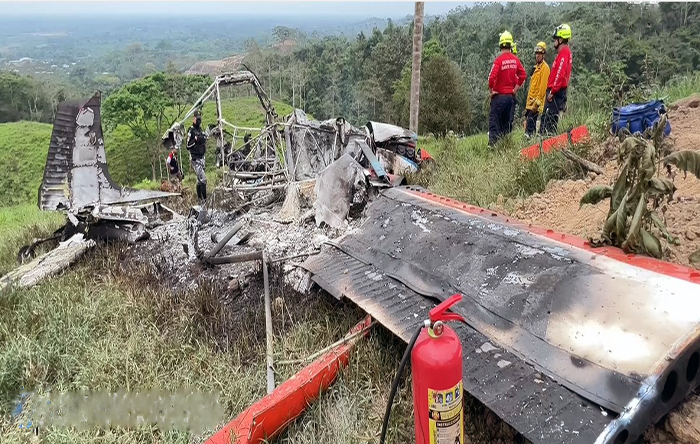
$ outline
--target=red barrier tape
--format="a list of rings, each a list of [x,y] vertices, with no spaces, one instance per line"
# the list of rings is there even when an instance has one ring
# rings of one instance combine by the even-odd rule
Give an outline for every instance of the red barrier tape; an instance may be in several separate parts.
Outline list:
[[[555,149],[560,149],[566,147],[568,144],[568,134],[565,133],[552,138],[542,141],[542,152],[547,153]],[[584,125],[575,128],[571,130],[571,143],[579,143],[590,137],[587,127]],[[534,160],[540,156],[540,151],[539,144],[536,144],[526,148],[521,151],[521,156],[530,160]]]
[[[366,335],[371,325],[371,317],[368,316],[350,330],[348,335],[363,331],[364,333],[334,348],[323,355],[279,386],[271,393],[252,405],[205,442],[205,444],[254,444],[265,443],[277,436],[330,386],[335,380],[340,369],[347,365],[350,353],[358,339]]]
[[[432,202],[476,215],[489,218],[491,220],[503,223],[560,242],[588,251],[594,254],[605,256],[638,267],[695,283],[700,284],[700,271],[681,265],[671,263],[643,255],[629,254],[616,247],[593,247],[586,239],[525,223],[511,217],[500,215],[495,212],[437,195],[433,193],[409,188],[407,192]]]

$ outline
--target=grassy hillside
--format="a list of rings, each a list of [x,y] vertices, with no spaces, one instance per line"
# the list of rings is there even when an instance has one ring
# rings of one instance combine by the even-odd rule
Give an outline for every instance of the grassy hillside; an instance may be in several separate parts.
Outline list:
[[[53,125],[31,122],[12,123],[0,124],[0,202],[0,206],[6,206],[22,204],[36,204],[38,191],[42,178]],[[134,138],[127,126],[119,126],[115,130],[105,133],[105,147],[110,173],[116,182],[123,185],[133,185],[151,177],[151,168],[147,157],[144,152],[144,142]],[[264,124],[264,114],[257,98],[239,98],[225,101],[222,106],[225,119],[236,125],[255,128]],[[216,107],[214,102],[208,102],[204,107],[203,117],[205,124],[216,121]],[[274,106],[280,116],[290,113],[293,109],[286,104],[275,101]],[[211,159],[208,163],[208,168],[214,168],[213,158],[214,148],[210,147]]]
[[[52,129],[52,125],[32,122],[19,122],[13,123],[0,124],[0,186],[0,207],[26,203],[37,203],[38,189],[41,182]]]

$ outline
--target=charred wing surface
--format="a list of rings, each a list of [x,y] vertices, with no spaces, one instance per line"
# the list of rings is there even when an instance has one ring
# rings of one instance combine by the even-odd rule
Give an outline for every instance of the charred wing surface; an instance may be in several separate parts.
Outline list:
[[[108,171],[103,141],[100,113],[101,98],[98,92],[92,98],[84,102],[63,102],[58,106],[56,119],[54,125],[42,183],[39,190],[39,207],[43,210],[78,210],[87,206],[140,202],[167,197],[176,194],[126,188],[121,187],[112,180]]]
[[[418,307],[443,299],[458,291],[467,297],[454,309],[465,317],[475,336],[507,351],[516,361],[503,357],[504,362],[530,364],[504,388],[499,386],[497,374],[468,386],[467,382],[486,367],[466,365],[472,347],[463,336],[465,351],[464,379],[467,389],[534,442],[564,442],[518,422],[512,403],[530,395],[547,400],[553,391],[538,393],[527,373],[538,370],[557,381],[575,411],[589,405],[581,397],[622,415],[603,432],[599,412],[591,426],[604,436],[600,442],[633,442],[651,422],[656,421],[697,385],[698,328],[700,324],[700,286],[548,239],[510,225],[497,222],[433,202],[406,188],[389,189],[367,207],[367,218],[360,230],[341,239],[332,250],[344,260],[355,261],[355,267],[372,267],[386,287],[381,291],[366,290],[373,280],[368,275],[356,282],[348,275],[355,269],[347,267],[337,276],[329,274],[330,250],[306,262],[318,283],[336,296],[346,296],[361,305],[369,300],[368,313],[399,325],[406,316],[394,308],[401,298],[388,286],[402,284],[420,296],[405,309],[417,322],[427,316]],[[545,403],[534,408],[542,420],[550,414]],[[471,354],[471,359],[489,365],[483,352]],[[572,417],[586,417],[583,410]],[[509,389],[512,397],[504,396]]]
[[[549,379],[518,357],[467,325],[451,323],[461,340],[463,347],[463,378],[465,390],[477,398],[531,441],[537,443],[592,443],[609,422],[598,407]],[[428,316],[428,311],[436,304],[374,266],[362,262],[333,247],[316,256],[309,258],[304,264],[304,268],[314,273],[312,280],[338,298],[347,297],[406,342]]]

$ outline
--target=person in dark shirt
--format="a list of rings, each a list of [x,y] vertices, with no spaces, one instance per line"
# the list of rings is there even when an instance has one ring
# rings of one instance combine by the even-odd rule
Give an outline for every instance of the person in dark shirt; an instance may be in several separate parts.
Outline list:
[[[206,187],[207,181],[205,171],[205,160],[207,136],[202,130],[201,126],[202,120],[200,111],[196,111],[193,120],[193,124],[190,128],[188,134],[187,149],[190,153],[192,167],[195,172],[197,180],[196,188],[197,192],[197,196],[200,204],[205,202],[207,195]]]

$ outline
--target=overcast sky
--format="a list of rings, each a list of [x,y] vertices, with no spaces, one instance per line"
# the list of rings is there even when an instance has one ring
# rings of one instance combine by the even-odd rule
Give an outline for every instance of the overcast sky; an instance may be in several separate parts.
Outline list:
[[[152,1],[148,2],[129,0],[118,2],[113,1],[93,0],[89,2],[80,2],[16,0],[9,4],[0,5],[4,16],[30,15],[34,16],[45,15],[120,15],[161,16],[168,14],[189,14],[216,15],[229,14],[273,16],[331,16],[340,14],[362,18],[376,17],[383,18],[400,18],[413,14],[415,3],[402,1],[392,2],[374,2],[370,1],[346,2],[311,1],[284,2],[259,0],[255,2],[194,2]],[[430,15],[443,15],[458,6],[471,4],[466,2],[442,2],[425,2],[425,14]]]

